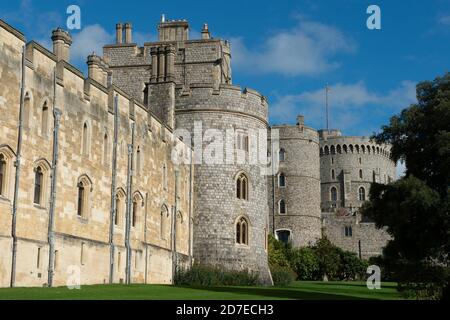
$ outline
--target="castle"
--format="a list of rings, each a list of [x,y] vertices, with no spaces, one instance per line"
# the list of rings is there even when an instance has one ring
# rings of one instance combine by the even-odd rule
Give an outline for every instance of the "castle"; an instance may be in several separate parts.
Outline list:
[[[53,52],[33,41],[27,43],[22,33],[0,19],[0,221],[0,286],[59,286],[71,283],[91,284],[106,283],[172,283],[176,267],[190,267],[194,261],[233,269],[259,272],[261,283],[271,284],[271,277],[268,265],[268,235],[273,232],[281,241],[291,241],[297,246],[312,244],[325,233],[334,242],[365,257],[379,254],[388,236],[359,216],[357,210],[367,197],[371,180],[386,176],[385,182],[395,177],[395,164],[389,161],[389,146],[376,146],[366,138],[346,138],[333,131],[320,132],[305,126],[303,117],[298,117],[296,126],[269,126],[267,99],[258,92],[232,85],[230,42],[212,38],[207,25],[202,28],[201,39],[189,40],[189,26],[186,20],[167,21],[163,19],[158,26],[159,40],[139,46],[132,41],[132,27],[130,23],[116,25],[116,43],[105,45],[102,57],[92,53],[87,59],[88,77],[70,64],[71,35],[59,28],[52,32]]]

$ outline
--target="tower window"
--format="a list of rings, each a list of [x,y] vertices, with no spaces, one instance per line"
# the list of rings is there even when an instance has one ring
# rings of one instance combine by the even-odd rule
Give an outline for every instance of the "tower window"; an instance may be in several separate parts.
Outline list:
[[[49,109],[47,105],[47,102],[45,102],[42,108],[42,112],[41,127],[42,135],[46,135],[48,132],[48,119]]]
[[[364,187],[360,187],[359,190],[358,194],[359,200],[360,201],[366,201],[366,193]]]
[[[115,226],[119,226],[121,224],[123,213],[123,207],[125,196],[125,191],[124,193],[123,189],[119,188],[117,191],[115,199],[115,213],[114,222]]]
[[[363,179],[363,172],[361,168],[359,171],[359,179]]]
[[[134,199],[132,209],[132,227],[136,227],[137,216],[138,206],[137,199]]]
[[[344,233],[345,237],[352,237],[352,227],[350,226],[345,226],[344,229]]]
[[[82,153],[84,156],[88,156],[89,154],[89,142],[90,144],[89,129],[87,123],[85,122],[83,126],[82,137]]]
[[[248,245],[248,224],[247,220],[243,217],[239,218],[236,224],[236,243],[239,244],[244,245]]]
[[[282,188],[286,187],[286,177],[284,173],[280,173],[279,176],[279,187]]]
[[[243,173],[240,173],[236,181],[236,194],[238,199],[247,200],[248,200],[248,180],[247,176]]]
[[[85,188],[82,182],[80,182],[78,186],[78,208],[77,213],[79,217],[83,216],[84,210],[85,191]]]
[[[333,170],[335,169],[331,170],[331,179],[334,180],[335,180],[336,176],[335,178],[335,170]]]
[[[109,136],[105,133],[103,141],[103,161],[104,165],[106,165],[108,164],[109,152],[108,137]]]
[[[280,214],[284,215],[287,214],[287,208],[285,200],[283,200],[283,199],[279,201],[279,214]]]
[[[238,150],[249,151],[249,138],[247,133],[240,130],[236,132],[236,149]]]
[[[137,174],[140,174],[141,172],[141,154],[140,147],[138,146],[136,154],[136,170]]]
[[[278,240],[286,244],[288,244],[290,242],[291,238],[291,232],[288,230],[279,230],[276,232],[277,238]]]
[[[332,203],[332,207],[336,208],[336,204],[338,199],[338,194],[337,189],[336,187],[332,187],[330,191],[330,199]]]
[[[34,195],[34,203],[40,205],[41,205],[42,199],[43,176],[43,171],[41,167],[39,166],[38,166],[35,171],[35,176]]]
[[[7,165],[5,157],[3,154],[0,154],[0,195],[4,196],[6,193],[5,188],[6,190],[6,165]]]
[[[77,206],[77,213],[78,217],[87,218],[90,204],[90,194],[92,185],[91,184],[90,180],[87,176],[83,175],[79,180],[77,186],[78,191]]]
[[[285,149],[281,148],[283,149],[280,149],[279,154],[279,160],[280,162],[284,162],[285,160],[286,153]]]

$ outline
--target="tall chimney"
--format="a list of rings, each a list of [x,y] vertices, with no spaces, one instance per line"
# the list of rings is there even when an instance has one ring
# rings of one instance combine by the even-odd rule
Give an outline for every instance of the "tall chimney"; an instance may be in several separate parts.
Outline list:
[[[68,63],[70,60],[70,47],[72,43],[72,39],[69,33],[61,28],[56,28],[58,29],[53,30],[51,40],[52,38],[53,44],[53,52],[56,56],[58,61],[63,60],[67,61]]]
[[[203,26],[203,28],[201,32],[201,35],[202,39],[210,39],[210,34],[208,26],[209,25],[205,23]]]
[[[122,44],[123,40],[123,34],[122,25],[121,23],[117,23],[116,26],[116,43],[118,44]]]
[[[125,23],[124,27],[125,31],[125,43],[132,43],[132,27],[131,23]]]

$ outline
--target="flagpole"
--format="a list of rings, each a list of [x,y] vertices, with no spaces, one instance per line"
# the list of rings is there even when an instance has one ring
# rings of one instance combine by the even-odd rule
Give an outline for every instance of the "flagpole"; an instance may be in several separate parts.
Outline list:
[[[329,110],[328,101],[328,97],[329,87],[327,82],[326,87],[326,117],[326,128],[328,132],[329,130]]]

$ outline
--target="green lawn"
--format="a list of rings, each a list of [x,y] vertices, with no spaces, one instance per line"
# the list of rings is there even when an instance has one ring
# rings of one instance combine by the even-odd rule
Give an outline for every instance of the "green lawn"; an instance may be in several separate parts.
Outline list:
[[[179,299],[198,300],[242,300],[307,299],[319,300],[338,299],[376,299],[391,300],[402,299],[396,289],[395,283],[383,283],[381,290],[368,290],[364,282],[296,282],[290,286],[286,287],[225,287],[203,288],[183,287],[163,285],[110,285],[82,286],[80,290],[70,290],[65,287],[55,288],[26,288],[0,289],[0,300],[29,299],[70,300],[74,299],[85,300],[95,299],[106,300],[114,299],[153,300],[175,300]]]

